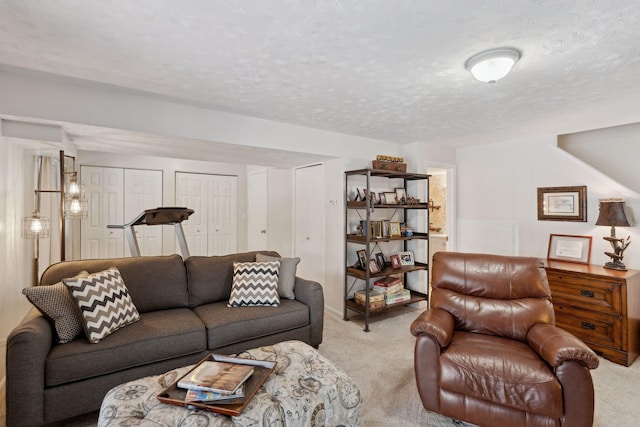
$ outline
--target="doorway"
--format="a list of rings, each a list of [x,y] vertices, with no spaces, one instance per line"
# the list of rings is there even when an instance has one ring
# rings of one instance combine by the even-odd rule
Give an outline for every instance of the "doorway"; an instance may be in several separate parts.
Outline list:
[[[433,256],[436,252],[451,250],[454,246],[455,242],[455,225],[454,184],[455,170],[453,167],[441,166],[431,166],[427,168],[427,173],[431,176],[429,180],[429,263],[431,263]],[[431,283],[431,267],[429,270],[429,283]]]

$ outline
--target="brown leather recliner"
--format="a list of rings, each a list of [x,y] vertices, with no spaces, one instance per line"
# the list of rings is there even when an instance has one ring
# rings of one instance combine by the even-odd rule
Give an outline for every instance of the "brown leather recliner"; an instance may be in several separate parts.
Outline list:
[[[486,427],[577,426],[591,426],[593,422],[594,394],[590,370],[598,367],[599,359],[582,341],[554,325],[555,319],[546,273],[540,262],[534,258],[448,252],[434,254],[432,265],[432,290],[431,308],[420,315],[411,325],[411,332],[416,338],[414,362],[418,390],[425,409]]]

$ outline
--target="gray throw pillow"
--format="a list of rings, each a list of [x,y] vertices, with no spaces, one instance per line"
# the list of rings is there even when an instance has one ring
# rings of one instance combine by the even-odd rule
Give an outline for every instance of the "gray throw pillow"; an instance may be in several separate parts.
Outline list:
[[[62,281],[52,285],[36,286],[23,289],[22,292],[27,298],[52,324],[56,334],[58,343],[63,344],[71,341],[82,334],[83,329],[81,321],[77,312],[75,301]],[[88,277],[89,273],[85,271],[81,271],[74,278]]]
[[[278,292],[281,298],[295,299],[295,295],[294,291],[297,266],[300,261],[300,257],[290,258],[281,258],[265,255],[258,253],[256,256],[256,261],[260,262],[273,261],[280,261],[280,266],[278,286]]]
[[[111,268],[97,273],[90,274],[87,278],[73,279],[64,279],[63,281],[73,296],[82,316],[83,321],[82,325],[89,342],[96,343],[118,329],[124,326],[139,320],[139,314],[130,296],[119,271],[115,266]]]

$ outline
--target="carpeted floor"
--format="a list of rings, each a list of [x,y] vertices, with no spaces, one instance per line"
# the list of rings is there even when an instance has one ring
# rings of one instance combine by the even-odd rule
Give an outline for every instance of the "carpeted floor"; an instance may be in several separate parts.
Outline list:
[[[358,316],[347,322],[331,313],[326,313],[324,339],[319,351],[347,372],[360,386],[364,402],[362,411],[363,427],[396,426],[400,427],[451,426],[470,426],[464,423],[424,411],[417,393],[413,372],[413,349],[414,339],[409,332],[409,325],[421,310],[407,307],[373,317],[368,334],[363,331],[363,322]],[[640,381],[640,359],[629,368],[614,364],[601,357],[600,367],[592,372],[596,397],[595,418],[594,427],[630,427],[638,425],[640,417],[640,399],[638,392]],[[97,415],[94,413],[61,423],[56,426],[88,427],[96,425]],[[0,425],[4,425],[4,390],[0,390]]]

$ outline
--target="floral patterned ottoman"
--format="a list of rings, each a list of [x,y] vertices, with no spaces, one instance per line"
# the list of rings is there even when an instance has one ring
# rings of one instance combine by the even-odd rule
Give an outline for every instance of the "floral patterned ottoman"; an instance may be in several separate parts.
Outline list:
[[[173,370],[159,376],[147,377],[115,387],[106,394],[99,413],[98,427],[117,426],[196,426],[200,427],[217,426],[231,427],[250,426],[254,427],[297,426],[305,427],[334,426],[360,426],[361,393],[353,380],[313,348],[300,341],[287,341],[275,345],[249,350],[236,355],[243,358],[276,361],[276,368],[240,416],[234,417],[161,403],[155,396],[189,370],[193,365]]]

